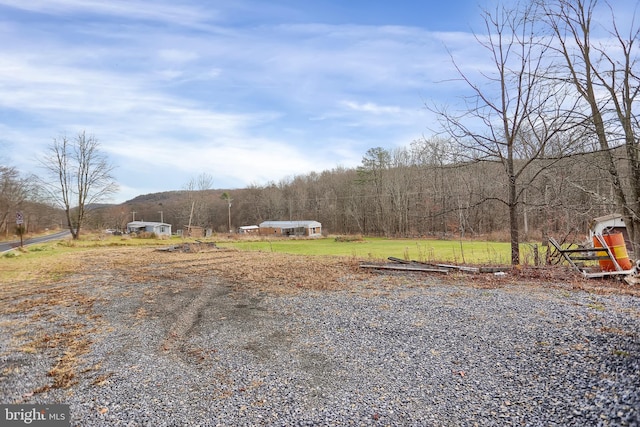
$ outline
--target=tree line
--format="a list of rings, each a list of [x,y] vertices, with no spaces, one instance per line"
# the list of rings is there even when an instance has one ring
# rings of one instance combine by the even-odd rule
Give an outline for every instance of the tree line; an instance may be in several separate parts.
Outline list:
[[[104,208],[93,212],[93,224],[99,228],[120,228],[133,219],[155,221],[162,219],[178,229],[188,224],[212,228],[214,232],[225,233],[229,228],[229,218],[233,228],[245,225],[256,225],[265,220],[292,220],[311,219],[321,222],[325,231],[334,234],[357,234],[396,237],[477,238],[503,239],[509,236],[509,211],[505,201],[506,185],[501,178],[503,171],[499,163],[455,161],[462,156],[454,150],[458,148],[452,141],[434,138],[415,141],[408,147],[391,149],[372,148],[363,156],[362,165],[356,168],[342,168],[285,178],[262,186],[254,185],[241,189],[223,190],[211,189],[212,179],[196,178],[182,190],[140,196],[121,205]],[[613,188],[609,180],[602,152],[588,152],[565,157],[559,160],[538,160],[529,172],[533,175],[542,167],[545,172],[531,178],[522,198],[522,214],[518,221],[526,240],[543,240],[548,236],[566,236],[573,233],[574,237],[583,238],[592,219],[615,211]],[[625,154],[618,150],[612,155],[622,162]]]

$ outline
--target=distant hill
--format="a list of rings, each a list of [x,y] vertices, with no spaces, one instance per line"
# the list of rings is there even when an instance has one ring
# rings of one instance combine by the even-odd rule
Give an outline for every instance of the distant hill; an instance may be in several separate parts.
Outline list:
[[[173,199],[180,198],[186,194],[186,191],[169,191],[140,195],[132,199],[126,201],[121,204],[124,205],[140,203],[159,203],[164,201]]]

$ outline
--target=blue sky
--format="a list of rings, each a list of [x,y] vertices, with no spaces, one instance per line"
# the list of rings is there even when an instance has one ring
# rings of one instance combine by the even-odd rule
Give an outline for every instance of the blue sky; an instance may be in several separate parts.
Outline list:
[[[37,159],[56,137],[72,137],[83,130],[96,137],[113,164],[120,191],[112,201],[121,202],[141,194],[180,189],[203,172],[213,177],[213,187],[229,189],[268,184],[290,176],[335,168],[357,166],[368,149],[379,146],[389,148],[408,146],[415,139],[432,134],[434,119],[424,107],[425,102],[446,102],[456,95],[456,83],[441,83],[455,76],[445,45],[458,57],[481,68],[483,60],[469,30],[480,28],[479,1],[371,1],[223,0],[219,1],[171,0],[0,0],[0,163],[16,166],[21,172],[41,174]]]

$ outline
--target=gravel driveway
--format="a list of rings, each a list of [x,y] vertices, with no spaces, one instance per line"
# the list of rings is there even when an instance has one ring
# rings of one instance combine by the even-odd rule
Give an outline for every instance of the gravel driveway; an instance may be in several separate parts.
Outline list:
[[[101,271],[73,277],[46,288],[49,300],[61,292],[73,292],[62,302],[47,306],[26,304],[43,295],[13,297],[14,310],[5,310],[0,317],[0,403],[69,403],[74,426],[282,426],[315,425],[468,426],[640,425],[640,298],[627,295],[604,295],[571,289],[570,285],[540,286],[508,284],[491,288],[468,286],[464,276],[454,280],[425,275],[387,280],[384,274],[354,279],[343,290],[305,290],[285,294],[240,286],[217,274],[190,279],[161,276],[135,280],[130,275]],[[52,366],[62,368],[65,362],[74,367],[66,381],[52,387]],[[52,341],[64,336],[78,345],[72,359]]]

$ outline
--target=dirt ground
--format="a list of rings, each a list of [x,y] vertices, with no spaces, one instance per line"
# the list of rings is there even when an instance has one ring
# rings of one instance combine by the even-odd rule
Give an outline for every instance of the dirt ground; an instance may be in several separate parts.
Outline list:
[[[68,254],[61,264],[45,266],[32,274],[30,279],[0,284],[0,314],[3,345],[0,354],[47,354],[46,382],[25,383],[22,389],[22,401],[28,401],[33,395],[53,389],[65,389],[88,378],[97,386],[107,381],[109,374],[101,371],[99,366],[86,366],[82,358],[94,343],[95,332],[104,329],[115,331],[127,324],[114,325],[95,310],[94,305],[118,301],[118,309],[134,313],[133,321],[163,317],[167,325],[161,351],[171,352],[180,347],[180,354],[195,358],[200,356],[182,347],[186,337],[198,324],[200,312],[205,301],[216,301],[215,295],[232,295],[238,303],[216,307],[219,316],[236,318],[239,323],[251,321],[251,313],[262,296],[277,294],[287,295],[301,292],[346,290],[364,287],[373,295],[401,283],[416,286],[427,286],[435,280],[483,288],[496,288],[516,283],[536,287],[561,287],[567,291],[580,290],[606,294],[623,293],[640,297],[640,286],[630,286],[618,280],[585,280],[566,268],[530,268],[516,269],[504,276],[489,274],[452,274],[391,272],[359,268],[359,260],[350,258],[312,257],[259,252],[244,252],[194,245],[183,250],[163,251],[152,248],[104,248]],[[0,385],[19,369],[18,364],[7,363],[0,373]],[[7,403],[20,403],[16,397],[0,396]],[[272,341],[277,344],[278,336],[273,336]],[[267,351],[256,347],[255,352]]]

